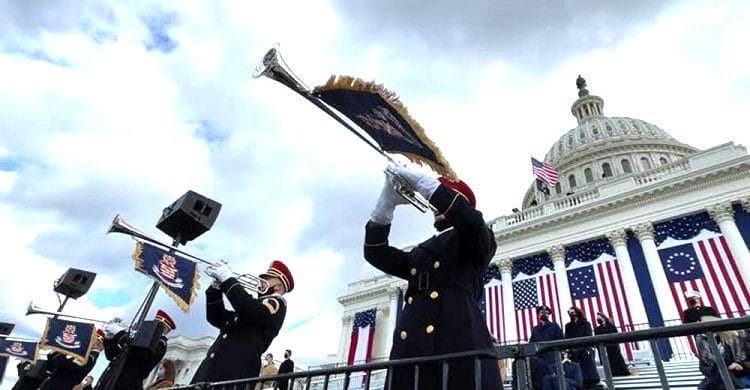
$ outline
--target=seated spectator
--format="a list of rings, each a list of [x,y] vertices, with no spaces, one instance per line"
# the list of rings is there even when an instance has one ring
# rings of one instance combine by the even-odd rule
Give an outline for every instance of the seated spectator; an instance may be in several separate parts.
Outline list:
[[[581,369],[579,364],[571,361],[567,351],[562,351],[562,362],[564,377],[569,390],[581,390],[583,385],[583,381]],[[547,375],[543,378],[542,390],[556,390],[561,388],[558,380],[557,373],[555,372]]]
[[[750,382],[750,340],[746,331],[724,331],[715,334],[721,359],[723,360],[732,376],[733,385],[737,388],[746,388]],[[710,350],[707,335],[696,335],[696,343],[698,350],[700,371],[704,374],[704,378],[697,387],[700,389],[723,389],[724,385],[720,375],[717,359]],[[712,316],[702,316],[700,322],[720,320],[720,318]]]

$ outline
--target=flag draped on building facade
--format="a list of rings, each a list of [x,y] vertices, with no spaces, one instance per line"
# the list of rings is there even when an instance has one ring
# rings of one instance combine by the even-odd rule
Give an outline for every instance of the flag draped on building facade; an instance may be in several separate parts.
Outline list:
[[[559,174],[555,168],[545,162],[541,162],[532,157],[531,159],[532,167],[532,171],[535,177],[539,180],[551,186],[555,186],[559,179]]]
[[[501,344],[506,341],[505,326],[505,320],[503,304],[503,295],[501,277],[497,266],[491,266],[486,273],[484,279],[484,292],[480,305],[480,310],[484,313],[487,327],[490,334]]]
[[[552,312],[550,319],[560,325],[561,315],[557,290],[557,279],[554,273],[552,262],[549,256],[545,253],[516,260],[513,265],[513,299],[516,327],[516,341],[528,341],[531,335],[531,331],[538,321],[537,316],[537,307],[542,304],[548,306]],[[507,339],[511,339],[511,335],[506,335]]]
[[[670,287],[672,298],[679,312],[688,308],[684,293],[688,291],[698,291],[703,299],[703,304],[712,307],[725,318],[744,316],[750,313],[750,293],[747,282],[744,278],[724,236],[720,234],[707,213],[701,213],[691,216],[672,220],[655,226],[659,240],[658,252]]]
[[[596,315],[600,312],[610,318],[621,332],[634,330],[633,318],[631,312],[629,300],[623,280],[619,262],[614,256],[614,251],[607,239],[598,239],[566,247],[566,261],[568,278],[572,302],[574,306],[581,309],[594,328],[596,324]],[[637,348],[637,343],[627,343],[623,345],[628,359],[632,359],[632,350]]]
[[[374,338],[376,322],[376,308],[371,309],[356,313],[354,317],[347,362],[348,365],[359,364],[363,364],[369,362],[372,357],[373,342]]]

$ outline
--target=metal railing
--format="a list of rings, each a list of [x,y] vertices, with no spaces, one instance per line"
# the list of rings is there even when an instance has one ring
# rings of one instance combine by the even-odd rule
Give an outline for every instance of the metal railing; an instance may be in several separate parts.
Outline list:
[[[503,346],[486,350],[478,350],[441,355],[412,358],[305,371],[259,378],[254,378],[214,383],[205,383],[171,388],[177,390],[254,390],[257,384],[272,384],[269,388],[278,389],[278,380],[287,380],[291,383],[302,383],[305,390],[313,390],[312,378],[323,377],[322,390],[334,390],[330,385],[331,379],[343,377],[342,389],[361,389],[368,390],[377,388],[373,385],[374,379],[384,375],[388,378],[393,369],[399,367],[414,367],[414,390],[419,389],[418,380],[420,366],[439,364],[441,368],[441,390],[448,390],[451,362],[473,360],[473,378],[476,390],[481,390],[482,360],[515,359],[514,389],[531,389],[531,376],[529,370],[529,358],[542,353],[554,352],[557,378],[565,378],[559,351],[595,347],[600,350],[606,388],[615,389],[605,345],[642,341],[646,341],[650,344],[660,383],[662,389],[670,389],[659,349],[656,343],[659,339],[705,334],[708,345],[726,389],[735,390],[730,373],[723,359],[715,336],[716,332],[750,329],[750,316],[723,320],[639,330],[621,333]],[[385,378],[382,389],[392,390],[392,382]],[[356,387],[352,386],[352,378],[363,380]],[[560,389],[567,390],[566,380],[560,380]]]

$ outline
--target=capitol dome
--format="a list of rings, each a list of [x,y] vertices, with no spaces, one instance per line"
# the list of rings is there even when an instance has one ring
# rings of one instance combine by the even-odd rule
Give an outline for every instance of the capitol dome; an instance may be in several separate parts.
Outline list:
[[[573,194],[577,191],[585,190],[618,177],[651,170],[680,160],[698,151],[698,149],[680,142],[659,127],[643,120],[626,117],[608,117],[603,114],[604,101],[601,97],[590,95],[584,79],[579,76],[576,83],[579,89],[578,98],[571,107],[571,113],[577,118],[578,126],[568,131],[555,142],[545,157],[545,162],[554,167],[560,174],[559,183],[546,195],[533,185],[528,190],[523,202],[523,208],[532,207],[551,200]]]

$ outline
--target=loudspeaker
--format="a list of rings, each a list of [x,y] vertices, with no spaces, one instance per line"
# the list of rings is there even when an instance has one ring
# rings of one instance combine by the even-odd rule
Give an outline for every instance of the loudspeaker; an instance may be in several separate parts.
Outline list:
[[[130,345],[135,348],[141,348],[150,350],[153,354],[157,352],[158,346],[164,331],[163,330],[164,325],[156,321],[152,320],[150,321],[144,321],[139,328],[134,337]]]
[[[96,276],[96,273],[78,269],[70,268],[55,282],[53,290],[58,293],[71,298],[76,299],[84,295],[90,288]]]
[[[221,208],[221,204],[217,202],[190,190],[182,196],[171,205],[164,209],[163,213],[156,227],[183,245],[187,242],[196,238],[210,229],[218,216],[219,212]]]
[[[0,322],[0,340],[3,339],[11,333],[15,326],[15,324],[9,323]]]

